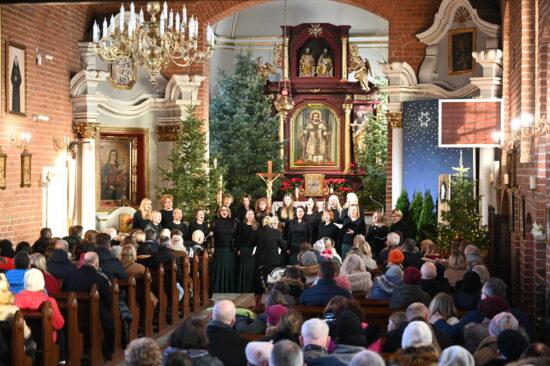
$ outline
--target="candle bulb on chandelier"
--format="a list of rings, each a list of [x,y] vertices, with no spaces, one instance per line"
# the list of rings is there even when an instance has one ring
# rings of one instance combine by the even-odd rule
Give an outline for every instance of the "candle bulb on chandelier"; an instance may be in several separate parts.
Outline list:
[[[159,21],[160,36],[163,36],[164,34],[164,17],[165,16],[161,15],[160,22]]]
[[[194,35],[193,34],[195,28],[194,27],[194,19],[192,16],[189,21],[189,26],[188,35],[190,39],[192,39]]]
[[[194,33],[196,38],[198,38],[198,34],[199,24],[198,20],[195,17],[195,31]]]
[[[504,185],[508,185],[509,183],[509,177],[507,173],[505,173],[503,177],[503,183]]]
[[[168,28],[171,29],[173,28],[174,22],[174,15],[172,10],[170,10],[168,25]]]
[[[105,39],[107,37],[108,31],[108,26],[106,18],[104,18],[103,27],[103,35],[102,39]]]
[[[93,42],[96,43],[97,43],[99,39],[99,35],[98,33],[99,31],[98,26],[96,21],[94,21],[93,30]]]
[[[187,11],[185,5],[184,6],[182,12],[182,26],[186,24],[187,22]]]
[[[122,33],[124,30],[124,15],[125,11],[124,6],[122,3],[120,10],[119,28],[119,31]]]
[[[115,20],[113,15],[111,15],[109,27],[109,37],[112,37],[114,35],[115,31]]]
[[[179,12],[180,11],[176,12],[175,21],[175,31],[180,31],[180,16]]]
[[[163,10],[161,16],[164,16],[166,18],[168,15],[168,8],[166,0],[163,5]]]
[[[144,21],[144,15],[143,8],[140,8],[139,19],[140,25],[143,25]]]

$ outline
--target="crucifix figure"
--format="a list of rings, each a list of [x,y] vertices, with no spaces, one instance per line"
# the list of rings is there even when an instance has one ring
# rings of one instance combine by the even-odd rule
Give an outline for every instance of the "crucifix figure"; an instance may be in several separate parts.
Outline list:
[[[266,184],[267,185],[266,192],[266,197],[268,201],[268,204],[271,205],[272,201],[272,185],[274,181],[283,175],[282,173],[273,173],[272,170],[272,160],[270,160],[266,163],[268,164],[268,169],[267,173],[256,173],[256,176],[261,178]]]

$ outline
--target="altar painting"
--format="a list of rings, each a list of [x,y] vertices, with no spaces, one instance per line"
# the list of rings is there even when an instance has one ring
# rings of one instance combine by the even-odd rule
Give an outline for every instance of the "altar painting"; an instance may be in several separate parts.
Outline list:
[[[339,152],[340,148],[339,143],[340,139],[339,132],[339,119],[333,109],[323,104],[308,104],[298,108],[291,120],[291,150],[290,154],[291,162],[291,168],[326,167],[339,167]]]

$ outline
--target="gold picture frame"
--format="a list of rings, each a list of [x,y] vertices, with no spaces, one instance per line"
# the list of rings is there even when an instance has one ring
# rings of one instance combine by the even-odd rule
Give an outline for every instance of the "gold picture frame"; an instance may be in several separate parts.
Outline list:
[[[465,28],[448,31],[448,75],[459,75],[474,74],[476,65],[475,60],[472,55],[472,52],[476,51],[476,28]]]
[[[149,167],[148,138],[149,133],[148,129],[107,127],[101,128],[96,138],[96,207],[98,211],[107,211],[119,206],[127,206],[138,207],[142,198],[148,196],[148,182],[149,178],[148,171]]]
[[[29,150],[25,149],[24,150],[21,155],[21,187],[30,187],[31,185],[32,163],[32,154],[27,151]]]
[[[2,148],[0,146],[0,189],[6,189],[6,182],[7,162],[7,154],[3,152]]]
[[[7,42],[6,53],[6,109],[8,113],[25,116],[27,107],[26,102],[26,47],[11,42]]]
[[[308,103],[297,108],[290,120],[290,169],[306,169],[310,168],[319,169],[340,169],[341,164],[340,159],[340,135],[341,121],[336,112],[331,106],[321,103]],[[322,142],[322,147],[317,150],[317,156],[309,154],[313,151],[308,151],[309,140],[309,136],[319,136],[319,128],[314,126],[310,126],[311,121],[315,118],[315,113],[323,125],[321,133],[326,139]],[[324,151],[325,157],[322,156]]]
[[[303,174],[304,179],[302,185],[300,188],[300,193],[307,197],[311,196],[312,197],[322,197],[329,194],[329,188],[324,179],[324,174]]]
[[[137,63],[133,60],[129,60],[126,62],[119,62],[109,63],[109,74],[108,79],[112,86],[117,89],[127,90],[131,90],[135,84],[137,80]]]

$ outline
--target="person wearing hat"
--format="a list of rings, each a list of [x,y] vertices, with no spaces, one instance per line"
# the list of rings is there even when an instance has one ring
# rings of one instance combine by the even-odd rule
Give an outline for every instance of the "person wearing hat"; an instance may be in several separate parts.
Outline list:
[[[457,292],[453,295],[454,299],[455,305],[458,309],[466,310],[470,310],[475,309],[481,297],[481,293],[482,285],[480,277],[478,273],[472,271],[468,271],[464,276],[462,281],[457,281]]]
[[[402,348],[393,356],[388,365],[393,366],[408,365],[437,366],[438,363],[439,353],[438,349],[434,346],[432,330],[428,324],[422,321],[413,321],[408,324],[404,331],[401,346]]]
[[[360,319],[352,311],[345,311],[337,318],[335,328],[336,342],[337,344],[332,354],[337,360],[345,364],[349,364],[354,356],[358,353],[366,349],[367,340],[364,334]]]
[[[319,263],[317,257],[313,251],[309,250],[302,253],[299,257],[300,265],[294,266],[299,269],[304,275],[306,279],[305,284],[308,286],[312,285],[318,278],[319,270]]]
[[[476,349],[473,356],[477,365],[482,366],[494,359],[498,357],[498,348],[497,337],[503,330],[510,329],[518,330],[519,325],[517,320],[510,312],[501,312],[493,317],[488,326],[489,336],[482,341]]]
[[[398,249],[393,249],[389,252],[388,257],[388,262],[387,267],[394,265],[400,266],[402,268],[404,267],[402,266],[404,259],[404,255],[402,251]]]
[[[287,313],[289,310],[286,306],[278,304],[271,306],[266,309],[266,316],[267,326],[270,327],[275,327],[278,325],[279,321],[283,314]]]
[[[315,286],[305,289],[301,295],[300,298],[299,304],[309,306],[326,306],[333,297],[339,295],[347,298],[351,298],[351,293],[337,285],[335,280],[336,274],[336,266],[334,262],[330,261],[326,261],[319,264],[319,277],[320,277]]]
[[[438,366],[472,366],[479,365],[474,361],[474,357],[464,348],[460,346],[452,346],[445,349],[442,353],[439,360]]]
[[[398,266],[392,266],[387,269],[386,273],[381,275],[374,278],[373,283],[368,298],[373,299],[389,299],[397,288],[398,288],[402,285],[403,273],[402,269]]]
[[[404,257],[403,266],[405,268],[412,266],[416,267],[416,268],[420,269],[424,263],[424,260],[422,259],[422,255],[417,249],[415,240],[411,238],[408,238],[404,240],[402,247]]]
[[[390,298],[389,303],[389,308],[398,308],[403,309],[407,307],[412,303],[419,302],[429,306],[431,300],[430,295],[423,291],[419,284],[421,277],[421,273],[416,267],[410,266],[403,271],[403,285],[399,287],[395,290]]]
[[[498,335],[497,340],[499,357],[492,360],[485,364],[487,366],[496,366],[505,365],[513,361],[517,361],[525,350],[529,345],[529,343],[525,336],[517,330],[509,329],[505,329]]]
[[[271,352],[273,348],[273,343],[269,342],[259,342],[256,341],[248,343],[245,349],[246,358],[249,366],[268,366]]]

